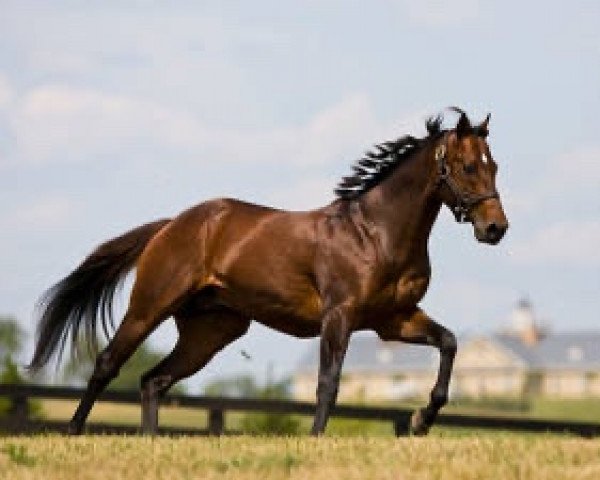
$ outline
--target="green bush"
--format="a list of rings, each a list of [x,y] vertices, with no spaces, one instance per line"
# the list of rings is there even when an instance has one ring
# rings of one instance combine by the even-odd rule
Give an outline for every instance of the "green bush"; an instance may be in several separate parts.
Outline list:
[[[253,413],[244,415],[241,420],[240,425],[242,432],[257,435],[296,435],[300,433],[301,421],[295,416],[286,414],[266,413]]]
[[[291,380],[285,379],[278,382],[269,381],[263,386],[258,385],[255,378],[250,375],[241,375],[228,378],[221,378],[207,385],[204,390],[205,395],[247,398],[272,399],[289,399]],[[294,435],[300,433],[302,425],[301,419],[294,415],[275,413],[250,413],[242,416],[237,426],[244,433],[259,435]]]
[[[6,355],[1,365],[2,369],[0,373],[0,383],[9,384],[21,384],[25,383],[25,380],[19,372],[18,367],[12,359],[10,355]],[[28,414],[30,418],[35,418],[40,416],[42,409],[40,400],[33,400],[29,399],[27,403]],[[0,416],[6,415],[10,412],[12,405],[11,401],[8,398],[0,397]]]

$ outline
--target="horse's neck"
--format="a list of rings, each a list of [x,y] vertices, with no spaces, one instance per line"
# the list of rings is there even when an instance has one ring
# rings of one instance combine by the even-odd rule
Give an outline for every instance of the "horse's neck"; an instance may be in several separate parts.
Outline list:
[[[435,195],[435,190],[432,179],[432,172],[435,168],[430,147],[426,146],[422,151],[418,152],[396,168],[394,172],[379,185],[365,194],[361,200],[361,206],[365,213],[367,220],[380,230],[387,256],[400,261],[420,253],[427,254],[427,243],[433,225],[442,205]]]

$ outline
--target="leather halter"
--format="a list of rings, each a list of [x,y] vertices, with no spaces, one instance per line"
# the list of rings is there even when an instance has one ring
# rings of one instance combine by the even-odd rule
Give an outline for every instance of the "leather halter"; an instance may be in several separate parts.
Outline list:
[[[457,222],[464,223],[468,221],[468,214],[478,204],[488,199],[499,198],[499,193],[495,190],[481,194],[472,192],[466,192],[462,191],[454,179],[450,175],[450,169],[446,163],[446,157],[447,149],[445,144],[441,143],[436,149],[435,154],[435,158],[437,166],[437,175],[436,186],[440,186],[443,182],[447,185],[455,197],[456,201],[450,208],[454,215]]]

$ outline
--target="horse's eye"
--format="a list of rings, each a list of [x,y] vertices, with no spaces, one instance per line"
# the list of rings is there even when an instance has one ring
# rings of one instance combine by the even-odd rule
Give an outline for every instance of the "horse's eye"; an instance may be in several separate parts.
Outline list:
[[[476,172],[476,164],[472,163],[468,163],[470,164],[464,164],[463,168],[466,174],[472,174]]]

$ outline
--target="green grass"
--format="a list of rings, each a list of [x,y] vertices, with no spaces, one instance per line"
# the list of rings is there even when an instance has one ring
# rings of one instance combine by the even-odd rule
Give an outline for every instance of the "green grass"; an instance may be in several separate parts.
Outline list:
[[[475,415],[499,416],[574,421],[600,423],[600,398],[566,399],[534,397],[523,401],[516,399],[495,399],[471,400],[467,402],[451,402],[442,409],[440,413],[453,413]],[[413,409],[424,406],[427,401],[422,400],[400,403],[381,403],[381,406]],[[522,402],[527,406],[525,408],[521,407]],[[505,404],[504,408],[496,406]],[[510,407],[511,401],[515,406]]]
[[[600,399],[576,399],[572,400],[560,399],[548,399],[540,398],[532,400],[530,414],[535,417],[542,418],[547,418],[600,423]]]
[[[330,480],[335,479],[499,479],[600,479],[600,441],[579,439],[565,436],[507,434],[503,433],[473,434],[457,437],[434,433],[426,438],[339,437],[332,435],[317,439],[306,437],[253,437],[245,436],[216,438],[109,436],[64,437],[54,435],[26,437],[0,437],[0,470],[2,478],[17,479],[112,479],[216,479],[229,478],[253,480],[286,479]]]

